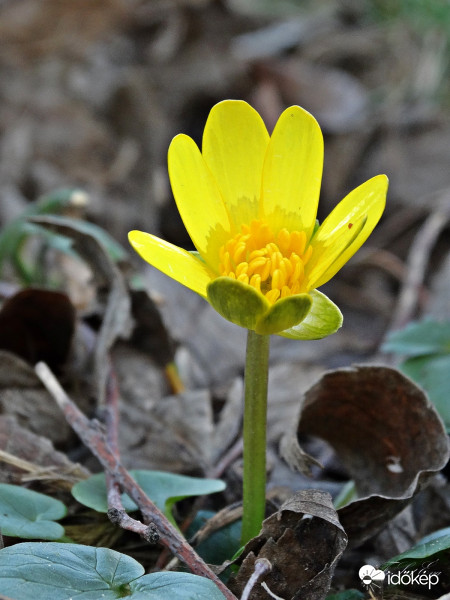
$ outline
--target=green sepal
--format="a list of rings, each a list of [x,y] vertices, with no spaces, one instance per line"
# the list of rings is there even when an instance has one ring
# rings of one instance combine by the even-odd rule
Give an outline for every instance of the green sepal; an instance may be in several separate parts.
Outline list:
[[[316,290],[312,290],[309,294],[312,300],[311,308],[305,318],[299,324],[278,333],[278,335],[292,339],[306,340],[319,339],[326,337],[334,333],[341,327],[343,320],[342,314],[338,307],[324,294]]]
[[[270,306],[269,302],[261,293],[251,286],[226,276],[218,277],[208,284],[207,289],[207,297],[208,301],[217,312],[226,319],[238,325],[247,329],[255,330],[258,320],[269,310]]]
[[[312,303],[312,299],[308,293],[291,296],[278,300],[270,307],[269,311],[258,320],[255,330],[257,334],[264,335],[275,334],[296,326],[304,320],[310,310]]]

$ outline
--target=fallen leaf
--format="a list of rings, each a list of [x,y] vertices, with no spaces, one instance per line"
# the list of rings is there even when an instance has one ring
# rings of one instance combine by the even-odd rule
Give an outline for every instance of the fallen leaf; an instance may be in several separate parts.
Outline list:
[[[20,425],[39,435],[45,434],[53,443],[65,443],[70,436],[70,429],[62,412],[55,407],[55,402],[48,392],[44,389],[41,382],[30,365],[19,357],[6,351],[0,350],[0,411],[3,415],[14,417]]]
[[[322,600],[329,589],[335,567],[346,546],[347,540],[345,532],[340,523],[329,494],[315,490],[308,490],[295,493],[282,507],[263,522],[261,533],[249,542],[237,562],[242,562],[239,572],[231,584],[234,593],[240,594],[248,579],[253,574],[256,558],[266,558],[272,564],[272,570],[263,579],[272,593],[286,600]],[[267,600],[267,594],[260,586],[256,586],[250,596],[250,600]]]
[[[6,300],[0,311],[0,349],[9,351],[25,360],[32,365],[40,361],[46,362],[50,368],[56,371],[60,371],[68,356],[75,327],[75,309],[66,294],[55,291],[29,288],[20,291]]]
[[[212,450],[213,418],[209,390],[194,390],[175,395],[167,396],[168,386],[160,367],[147,355],[123,343],[117,343],[112,355],[120,387],[121,405],[119,439],[122,458],[125,465],[131,468],[157,469],[189,474],[193,474],[210,466]]]
[[[39,481],[49,486],[70,490],[73,484],[89,476],[89,471],[80,465],[72,462],[66,455],[56,450],[48,437],[39,436],[20,426],[14,417],[1,415],[0,420],[0,482],[17,483],[27,481]]]
[[[104,312],[102,316],[102,324],[97,339],[93,355],[93,366],[95,395],[99,404],[103,404],[106,382],[109,371],[109,352],[116,340],[121,337],[128,337],[132,329],[131,308],[131,303],[124,277],[104,246],[94,236],[87,232],[81,221],[63,217],[49,216],[32,219],[33,222],[66,236],[73,240],[73,250],[91,267],[97,286],[99,299],[104,301]]]
[[[380,366],[359,366],[326,373],[301,399],[301,415],[296,429],[284,437],[281,444],[281,452],[288,462],[297,469],[308,472],[315,459],[303,452],[298,443],[297,435],[306,434],[321,438],[332,446],[354,482],[360,498],[339,510],[339,517],[349,537],[349,543],[356,544],[371,536],[395,515],[402,510],[432,475],[444,467],[449,457],[449,447],[442,421],[422,390],[397,370]]]

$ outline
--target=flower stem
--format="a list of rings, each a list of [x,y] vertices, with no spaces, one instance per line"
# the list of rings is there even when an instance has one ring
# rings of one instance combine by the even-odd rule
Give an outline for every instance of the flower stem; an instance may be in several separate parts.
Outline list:
[[[243,431],[243,516],[241,540],[243,545],[259,534],[265,511],[266,463],[266,436],[269,344],[270,339],[269,335],[260,335],[251,330],[248,330],[245,375],[245,397]]]

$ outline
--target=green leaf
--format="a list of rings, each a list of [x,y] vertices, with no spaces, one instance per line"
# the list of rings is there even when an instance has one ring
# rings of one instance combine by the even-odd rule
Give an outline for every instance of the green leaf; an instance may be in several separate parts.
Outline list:
[[[448,547],[446,540],[446,536],[450,536],[450,527],[447,527],[433,532],[427,535],[420,539],[417,545],[421,545],[426,544],[437,541],[441,544],[443,543],[446,550],[449,546]]]
[[[321,339],[336,332],[341,327],[343,320],[342,314],[338,307],[325,295],[317,290],[314,290],[309,293],[312,299],[312,306],[304,320],[299,324],[291,328],[278,333],[278,335],[292,339],[304,340]]]
[[[339,492],[335,498],[333,504],[336,510],[337,510],[357,499],[358,495],[356,489],[354,480],[349,480],[344,484]]]
[[[422,560],[427,559],[438,560],[444,553],[449,561],[450,557],[450,528],[444,528],[433,533],[425,537],[410,549],[392,558],[381,566],[380,569],[385,570],[392,566],[401,569],[402,563],[406,563],[408,568],[413,567],[416,562],[422,565]]]
[[[442,322],[438,322],[430,319],[426,319],[422,321],[411,323],[402,330],[391,333],[382,347],[383,351],[388,352],[392,352],[413,357],[434,354],[446,354],[450,353],[450,321]]]
[[[79,205],[85,203],[87,199],[86,194],[80,190],[75,188],[64,188],[55,191],[40,198],[36,201],[27,206],[23,213],[4,227],[0,233],[0,274],[4,262],[7,260],[12,262],[25,283],[30,284],[33,280],[33,275],[21,262],[21,253],[22,247],[30,232],[26,219],[35,216],[61,212],[66,207]]]
[[[67,510],[65,505],[60,501],[45,495],[19,486],[7,484],[0,484],[0,530],[4,535],[29,539],[38,539],[53,540],[60,539],[64,534],[64,528],[54,521],[65,517]]]
[[[366,597],[361,591],[354,589],[350,589],[348,590],[342,591],[335,594],[328,595],[325,600],[361,600]]]
[[[196,552],[209,564],[220,565],[227,560],[231,560],[241,546],[241,537],[242,521],[238,520],[228,524],[215,531],[205,539],[198,543],[195,547]],[[203,510],[198,512],[190,527],[186,533],[186,537],[189,539],[211,518],[216,514],[212,511],[205,511]]]
[[[450,432],[450,404],[449,400],[450,378],[450,354],[448,355],[434,355],[411,358],[406,361],[400,366],[400,370],[416,382],[426,391],[431,401],[443,420],[448,432]]]
[[[29,222],[25,222],[23,228],[24,233],[28,235],[33,235],[38,236],[45,241],[46,246],[73,257],[79,257],[72,248],[72,240],[66,236],[52,232],[34,223]]]
[[[128,255],[125,249],[103,229],[96,224],[86,221],[69,217],[57,216],[52,218],[52,224],[66,226],[79,232],[90,236],[96,239],[105,249],[113,261],[122,261],[126,259]],[[39,218],[37,217],[33,223],[39,223]]]
[[[132,591],[131,598],[134,600],[144,600],[148,598],[151,600],[224,600],[225,597],[213,582],[206,578],[191,574],[178,572],[164,572],[160,573],[154,573],[144,576],[132,586]],[[135,596],[135,592],[142,592],[142,597],[140,594]]]
[[[0,550],[0,585],[1,593],[17,600],[35,600],[40,597],[49,600],[67,600],[72,597],[81,600],[109,600],[126,597],[135,600],[223,600],[224,596],[215,585],[208,579],[187,573],[164,572],[144,575],[144,568],[132,558],[118,552],[105,548],[97,548],[75,544],[49,543],[37,543],[29,542],[19,544]]]
[[[173,522],[172,508],[175,502],[188,497],[210,494],[224,490],[226,486],[222,480],[198,478],[158,471],[138,470],[133,470],[129,472],[135,480],[142,488],[159,509]],[[102,473],[93,476],[74,485],[72,489],[73,496],[81,503],[97,511],[106,513],[108,509],[105,477]],[[125,510],[130,511],[137,510],[138,506],[124,493],[122,499]]]
[[[78,502],[98,512],[104,513],[108,512],[106,484],[104,472],[92,476],[75,484],[71,490],[72,495]],[[126,493],[121,495],[123,507],[127,512],[131,512],[137,510],[137,506]]]
[[[279,300],[272,305],[267,313],[262,316],[258,321],[255,330],[257,334],[264,335],[275,334],[294,326],[297,325],[305,319],[312,305],[312,298],[307,294],[299,294],[293,296],[287,297]]]
[[[270,305],[266,298],[253,287],[236,280],[229,277],[218,277],[207,285],[207,297],[208,301],[221,316],[237,325],[251,330],[255,330],[258,320],[269,310]]]

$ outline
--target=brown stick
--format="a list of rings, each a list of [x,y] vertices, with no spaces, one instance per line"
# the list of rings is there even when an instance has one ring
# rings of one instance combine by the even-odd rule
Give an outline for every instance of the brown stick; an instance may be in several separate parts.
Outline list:
[[[68,422],[83,442],[95,455],[101,463],[107,473],[111,475],[122,490],[126,492],[138,506],[146,523],[154,524],[160,537],[160,543],[166,547],[191,569],[193,573],[211,579],[224,595],[227,600],[238,600],[198,555],[163,514],[146,495],[140,486],[133,479],[114,454],[113,450],[106,441],[105,434],[99,422],[95,420],[89,421],[67,395],[51,371],[45,363],[41,362],[35,365],[35,371],[64,414]],[[115,516],[118,523],[125,522],[130,525],[130,517],[126,516],[119,510]],[[133,526],[138,527],[135,522]]]
[[[119,485],[111,473],[107,471],[105,477],[107,490],[108,516],[111,522],[125,529],[136,533],[142,537],[148,542],[154,544],[159,541],[159,534],[156,527],[153,523],[145,524],[129,516],[124,509],[121,497],[121,491]],[[120,455],[118,441],[119,409],[118,405],[119,393],[117,380],[112,365],[110,365],[109,374],[106,383],[106,389],[104,411],[103,417],[106,428],[106,442],[110,448],[116,460],[120,463]]]
[[[110,364],[109,375],[106,384],[105,404],[104,407],[105,414],[103,416],[106,429],[106,441],[117,460],[120,461],[120,456],[118,442],[118,424],[119,420],[118,397],[118,386],[115,374]],[[108,514],[110,520],[125,529],[130,529],[130,525],[135,527],[137,522],[131,523],[124,509],[121,498],[120,488],[114,477],[109,472],[105,472],[105,476],[107,492]],[[132,530],[140,533],[135,529],[131,529]]]
[[[425,275],[426,269],[432,249],[438,236],[449,220],[449,211],[442,208],[430,214],[414,238],[408,258],[407,263],[407,275],[403,284],[389,330],[390,331],[402,328],[412,318],[419,294]]]

